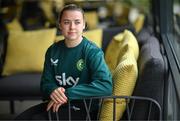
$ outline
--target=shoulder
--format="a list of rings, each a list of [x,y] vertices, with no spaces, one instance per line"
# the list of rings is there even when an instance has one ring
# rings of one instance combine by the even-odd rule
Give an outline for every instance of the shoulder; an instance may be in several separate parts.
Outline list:
[[[99,53],[103,54],[103,52],[101,48],[100,48],[93,42],[84,37],[85,45],[85,49],[86,53],[87,53],[91,55],[97,55],[95,54]]]
[[[63,46],[63,40],[55,43],[54,43],[50,46],[49,47],[46,52],[46,54],[48,54],[52,55],[52,53],[54,53],[59,52],[56,50],[59,50],[60,46]]]
[[[58,49],[59,47],[63,45],[63,40],[56,42],[51,45],[47,50],[50,51]]]

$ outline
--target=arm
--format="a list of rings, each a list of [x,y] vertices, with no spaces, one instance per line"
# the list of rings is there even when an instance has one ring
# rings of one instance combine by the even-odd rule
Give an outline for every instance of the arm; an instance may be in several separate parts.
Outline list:
[[[74,87],[73,87],[66,89],[66,94],[69,99],[81,99],[85,97],[100,96],[104,96],[111,95],[112,93],[112,77],[110,72],[106,64],[104,59],[104,55],[102,51],[98,49],[98,51],[93,51],[88,53],[88,57],[87,61],[88,67],[90,71],[91,78],[90,83],[86,84],[80,84]]]
[[[45,98],[46,99],[47,99],[51,98],[55,103],[59,103],[63,104],[67,102],[67,98],[64,93],[65,91],[66,90],[62,87],[59,87],[56,82],[54,78],[54,68],[50,61],[51,57],[50,55],[51,51],[49,48],[48,51],[47,50],[45,58],[44,69],[42,74],[41,83],[41,90]]]
[[[44,97],[47,99],[48,99],[50,95],[53,91],[54,90],[59,87],[57,86],[59,85],[57,85],[55,80],[54,79],[54,72],[52,64],[51,66],[50,57],[50,52],[51,54],[50,48],[49,48],[46,53],[45,58],[45,60],[43,72],[42,74],[40,87]]]

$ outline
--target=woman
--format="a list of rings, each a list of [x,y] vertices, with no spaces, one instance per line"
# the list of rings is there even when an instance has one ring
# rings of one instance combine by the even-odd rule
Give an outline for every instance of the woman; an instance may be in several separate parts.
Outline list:
[[[85,120],[86,116],[86,112],[83,103],[80,99],[97,96],[104,96],[111,95],[112,91],[112,77],[104,59],[104,55],[101,49],[97,47],[94,43],[90,41],[86,38],[82,36],[83,31],[85,28],[85,19],[83,10],[79,7],[73,4],[65,6],[60,13],[59,18],[59,27],[65,39],[56,43],[49,47],[46,53],[44,68],[41,81],[41,89],[45,100],[48,100],[48,103],[43,103],[30,109],[29,114],[25,114],[20,115],[18,119],[29,117],[32,119],[46,119],[47,111],[52,110],[54,113],[59,111],[60,119],[64,120],[68,120],[68,106],[67,102],[71,100],[71,109],[72,107],[71,116],[72,120]],[[92,112],[97,112],[98,106],[96,102],[96,104],[92,103],[93,107]]]

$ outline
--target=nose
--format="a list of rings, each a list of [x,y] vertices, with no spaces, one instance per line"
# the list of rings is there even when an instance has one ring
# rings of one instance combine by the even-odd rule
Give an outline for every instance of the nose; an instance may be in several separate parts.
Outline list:
[[[70,27],[70,29],[74,29],[75,27],[75,23],[73,22],[71,22]]]

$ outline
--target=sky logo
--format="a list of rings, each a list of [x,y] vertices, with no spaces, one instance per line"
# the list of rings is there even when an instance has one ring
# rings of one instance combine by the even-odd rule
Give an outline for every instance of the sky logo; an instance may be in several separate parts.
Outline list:
[[[75,79],[71,76],[67,77],[66,78],[66,74],[64,73],[62,73],[61,77],[60,75],[56,75],[55,78],[59,83],[59,85],[64,86],[68,86],[66,85],[72,86],[74,86],[72,87],[76,86],[79,81],[79,77]]]

